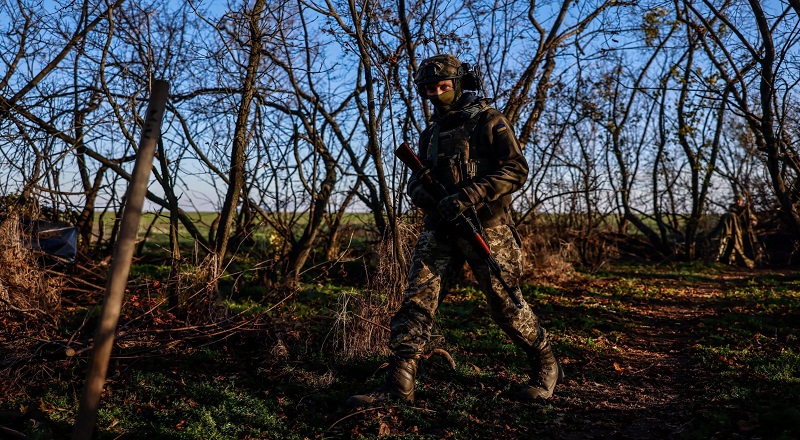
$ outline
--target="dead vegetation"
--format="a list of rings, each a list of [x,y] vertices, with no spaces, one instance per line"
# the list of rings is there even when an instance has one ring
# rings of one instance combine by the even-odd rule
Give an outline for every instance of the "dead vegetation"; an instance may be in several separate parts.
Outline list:
[[[419,232],[412,224],[400,224],[402,250],[395,251],[394,244],[390,238],[381,241],[373,253],[375,269],[370,271],[374,276],[367,280],[367,289],[359,293],[348,291],[340,294],[337,303],[337,314],[332,330],[334,334],[334,351],[337,357],[344,360],[374,355],[387,355],[386,342],[389,338],[391,317],[401,304],[407,274],[398,268],[395,258],[396,253],[401,253],[406,261],[410,261],[413,247]]]
[[[34,319],[30,319],[31,324],[39,322],[41,318],[49,316],[60,303],[60,290],[63,285],[63,279],[52,272],[42,268],[38,260],[38,255],[31,247],[31,231],[25,231],[21,216],[10,212],[0,222],[0,313],[7,314],[12,313],[21,314]]]
[[[542,284],[553,285],[569,281],[576,276],[575,265],[581,263],[578,249],[574,243],[565,239],[556,239],[552,237],[559,237],[547,230],[547,225],[524,225],[518,229],[522,250],[525,257],[523,264],[523,280]]]

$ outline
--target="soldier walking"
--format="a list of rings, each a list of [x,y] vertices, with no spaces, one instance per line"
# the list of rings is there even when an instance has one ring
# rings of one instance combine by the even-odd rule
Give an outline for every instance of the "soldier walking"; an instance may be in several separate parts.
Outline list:
[[[523,187],[529,168],[507,119],[485,99],[472,92],[480,89],[479,79],[470,66],[452,55],[437,55],[423,61],[414,77],[418,93],[433,104],[434,112],[429,125],[421,135],[418,155],[434,177],[448,189],[450,195],[437,203],[413,175],[406,189],[413,203],[425,212],[424,227],[415,246],[402,305],[392,319],[389,346],[392,352],[384,385],[375,392],[351,396],[348,402],[351,406],[360,406],[393,397],[409,401],[414,401],[414,383],[419,360],[429,340],[436,310],[461,273],[465,261],[469,264],[487,300],[492,318],[527,356],[532,369],[530,383],[517,394],[522,400],[548,399],[562,376],[562,371],[554,356],[545,330],[523,298],[519,309],[482,259],[465,240],[456,235],[451,223],[462,214],[473,216],[479,223],[484,236],[508,283],[516,289],[522,270],[521,241],[514,227],[510,212],[511,194]]]
[[[758,246],[752,229],[758,223],[749,202],[744,196],[736,196],[735,201],[730,206],[717,225],[708,237],[718,238],[719,242],[716,260],[731,265],[742,265],[752,269],[756,267],[756,261],[760,259]]]

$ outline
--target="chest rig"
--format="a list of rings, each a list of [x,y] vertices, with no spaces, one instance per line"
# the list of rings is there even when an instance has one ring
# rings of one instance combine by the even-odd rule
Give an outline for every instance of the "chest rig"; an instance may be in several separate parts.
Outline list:
[[[431,135],[427,151],[427,160],[433,173],[439,181],[443,183],[452,190],[462,186],[476,176],[485,172],[488,165],[488,160],[480,154],[476,145],[472,145],[470,140],[480,120],[479,115],[490,106],[482,99],[459,112],[460,123],[448,124],[443,127],[437,122],[433,122],[431,129]]]

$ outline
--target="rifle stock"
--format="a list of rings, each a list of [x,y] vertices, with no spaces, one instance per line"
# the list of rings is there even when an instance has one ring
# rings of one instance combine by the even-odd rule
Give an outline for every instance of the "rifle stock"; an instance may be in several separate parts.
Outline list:
[[[522,309],[522,305],[519,288],[513,288],[507,283],[502,275],[502,270],[498,262],[493,256],[490,248],[473,220],[462,213],[454,220],[461,235],[481,257],[501,284],[518,309]],[[434,179],[430,172],[423,164],[414,151],[404,141],[395,151],[396,157],[410,169],[425,189],[437,202],[450,195],[442,184]]]
[[[415,173],[416,173],[423,169],[424,166],[417,155],[413,151],[405,141],[396,149],[395,153],[396,157]]]

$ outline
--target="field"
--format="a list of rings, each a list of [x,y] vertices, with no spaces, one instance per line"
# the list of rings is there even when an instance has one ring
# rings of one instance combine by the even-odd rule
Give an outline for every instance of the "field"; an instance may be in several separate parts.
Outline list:
[[[432,348],[440,349],[421,364],[415,404],[391,403],[354,411],[344,404],[349,395],[379,386],[384,359],[379,350],[365,357],[342,356],[348,324],[360,319],[342,305],[369,294],[357,287],[315,282],[284,298],[256,302],[245,293],[229,301],[228,316],[215,326],[187,325],[177,317],[152,309],[160,300],[156,282],[141,281],[126,299],[119,337],[99,415],[97,438],[231,439],[236,438],[499,438],[690,438],[798,438],[800,434],[800,333],[800,277],[790,271],[743,271],[716,265],[637,266],[619,264],[602,273],[579,273],[556,284],[525,284],[523,293],[545,322],[567,377],[549,401],[524,405],[512,396],[527,381],[527,363],[491,321],[481,295],[467,280],[452,293],[439,309]],[[4,354],[0,424],[5,434],[37,439],[70,438],[88,355],[85,348],[97,313],[90,305],[70,305],[61,313],[58,338],[15,337],[21,325],[6,321],[3,338]],[[72,356],[64,355],[68,343],[80,350]],[[453,357],[455,369],[449,363],[441,350]]]
[[[169,250],[169,217],[159,213],[151,212],[144,212],[141,218],[139,227],[141,244],[138,254],[147,256],[151,258],[166,258],[170,255]],[[252,235],[248,237],[255,243],[246,250],[252,252],[269,253],[270,246],[274,246],[279,239],[279,235],[270,226],[259,226],[252,231]],[[186,214],[203,237],[208,238],[213,225],[219,214],[215,212],[191,212]],[[372,222],[372,215],[368,213],[346,213],[342,220],[342,229],[348,231],[364,231],[364,225]],[[112,233],[116,218],[116,213],[96,213],[94,224],[94,233],[107,239]],[[178,234],[181,251],[184,255],[196,255],[198,251],[198,245],[183,224],[178,225]],[[284,214],[276,217],[282,224],[290,227],[294,232],[299,234],[307,221],[306,214]],[[355,237],[355,241],[362,240],[358,232]],[[323,226],[322,230],[328,230]]]

